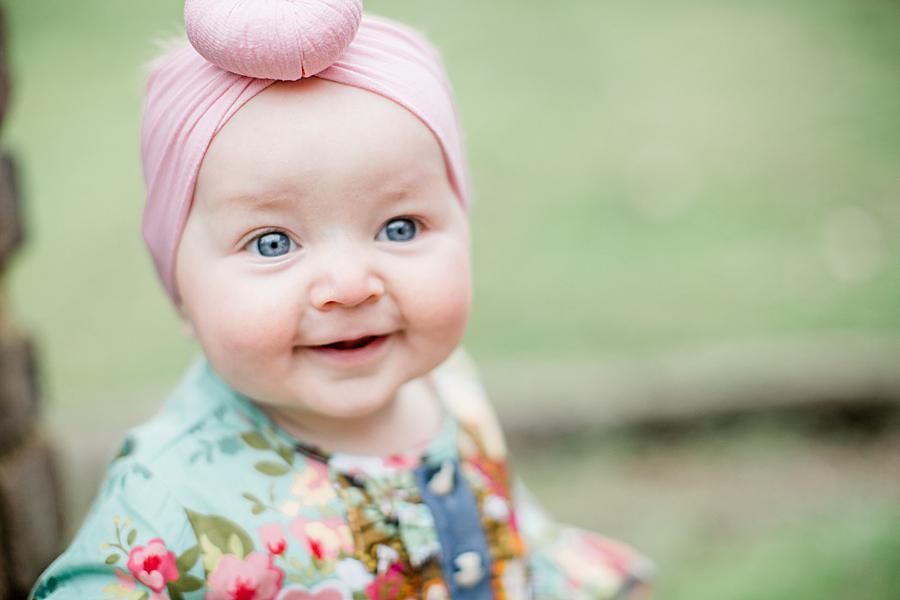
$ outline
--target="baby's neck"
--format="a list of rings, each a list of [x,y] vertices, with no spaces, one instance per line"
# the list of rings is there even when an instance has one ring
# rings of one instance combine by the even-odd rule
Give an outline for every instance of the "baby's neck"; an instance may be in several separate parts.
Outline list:
[[[421,378],[407,383],[399,389],[394,399],[377,412],[357,419],[317,419],[314,423],[306,416],[270,406],[259,406],[279,427],[298,439],[327,451],[376,456],[385,456],[405,450],[436,435],[441,425],[443,410],[440,400],[429,383]]]

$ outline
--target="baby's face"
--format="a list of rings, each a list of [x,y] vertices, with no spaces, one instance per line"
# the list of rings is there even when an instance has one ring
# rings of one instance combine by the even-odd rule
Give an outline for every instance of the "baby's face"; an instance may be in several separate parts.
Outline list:
[[[314,78],[298,82],[274,84],[246,104],[214,138],[199,171],[194,200],[176,258],[176,280],[184,316],[189,320],[212,367],[234,388],[256,401],[310,422],[364,417],[386,406],[402,384],[430,371],[447,357],[463,337],[471,300],[468,219],[449,183],[442,154],[436,139],[421,121],[396,103],[364,90]]]

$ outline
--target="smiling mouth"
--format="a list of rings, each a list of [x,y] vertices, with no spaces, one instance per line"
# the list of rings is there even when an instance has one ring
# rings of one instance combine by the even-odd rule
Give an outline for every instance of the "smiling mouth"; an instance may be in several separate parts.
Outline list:
[[[344,340],[329,344],[318,346],[315,348],[324,348],[336,350],[354,350],[366,347],[372,343],[385,337],[383,334],[379,336],[367,336],[351,340]]]
[[[328,344],[304,347],[309,351],[334,365],[347,367],[364,365],[376,360],[383,356],[388,343],[393,334],[363,336],[359,338],[339,341]]]

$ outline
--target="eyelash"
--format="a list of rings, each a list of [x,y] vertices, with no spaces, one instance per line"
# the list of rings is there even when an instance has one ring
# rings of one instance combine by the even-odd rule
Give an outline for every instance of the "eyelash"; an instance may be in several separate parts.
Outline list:
[[[243,249],[258,256],[262,256],[258,250],[258,243],[260,239],[267,235],[274,233],[278,233],[283,235],[288,239],[291,246],[289,252],[294,250],[299,246],[289,234],[282,229],[274,228],[269,228],[258,233],[253,236],[243,245]]]
[[[413,239],[419,236],[425,229],[425,224],[422,219],[412,215],[398,215],[390,218],[383,223],[376,234],[376,241],[379,234],[392,222],[398,220],[407,220],[412,222],[415,227],[415,234]]]
[[[295,249],[300,246],[288,233],[281,229],[275,228],[269,228],[254,235],[243,244],[244,249],[250,251],[250,248],[257,244],[259,239],[271,233],[280,233],[285,235]],[[376,233],[376,237],[390,222],[400,219],[407,219],[413,222],[416,227],[416,236],[420,235],[425,228],[425,223],[421,218],[411,215],[398,215],[390,218],[382,224]]]

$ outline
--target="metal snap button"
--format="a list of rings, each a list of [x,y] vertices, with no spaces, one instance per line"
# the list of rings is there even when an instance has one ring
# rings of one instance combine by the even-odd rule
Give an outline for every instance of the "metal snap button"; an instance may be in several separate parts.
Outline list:
[[[453,490],[454,482],[454,474],[455,468],[452,462],[447,461],[443,463],[441,467],[431,478],[428,483],[428,490],[433,494],[439,496],[444,496],[448,494]]]
[[[454,562],[457,570],[454,574],[454,578],[457,584],[463,588],[470,588],[475,586],[480,583],[484,576],[484,569],[482,559],[480,554],[474,551],[468,551],[460,554],[455,557]]]

